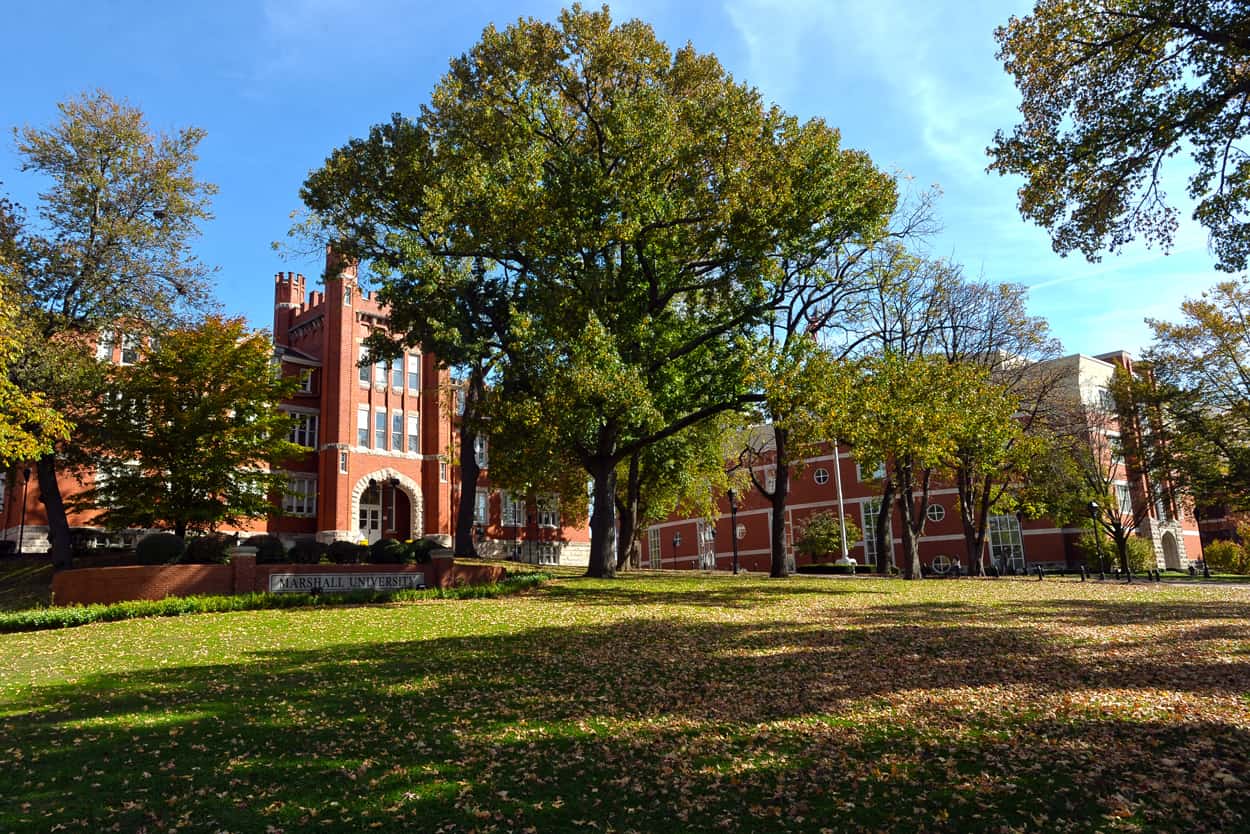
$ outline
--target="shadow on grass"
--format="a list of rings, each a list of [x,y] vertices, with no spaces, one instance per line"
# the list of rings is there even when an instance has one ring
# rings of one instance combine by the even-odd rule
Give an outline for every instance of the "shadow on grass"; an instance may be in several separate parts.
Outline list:
[[[82,682],[19,691],[0,705],[0,830],[178,830],[183,831],[482,831],[893,830],[897,831],[1098,830],[1111,818],[1153,830],[1236,830],[1249,820],[1250,734],[1246,733],[1250,664],[1200,652],[1178,665],[1165,645],[1128,655],[1069,652],[1039,626],[1006,627],[995,607],[942,606],[927,620],[907,605],[848,611],[845,629],[807,621],[715,622],[630,618],[634,596],[617,596],[623,619],[610,623],[557,625],[502,634],[325,646],[313,651],[257,652],[244,663],[181,666],[83,678]],[[1237,716],[1151,711],[1159,691],[1243,700]],[[1059,621],[1128,621],[1134,601],[1093,606],[1080,600],[1040,606]],[[1193,602],[1194,642],[1226,639],[1233,611]],[[1087,702],[1087,693],[1141,689],[1139,703]],[[613,598],[587,586],[587,601],[607,606]],[[670,604],[690,604],[686,594],[660,589]]]

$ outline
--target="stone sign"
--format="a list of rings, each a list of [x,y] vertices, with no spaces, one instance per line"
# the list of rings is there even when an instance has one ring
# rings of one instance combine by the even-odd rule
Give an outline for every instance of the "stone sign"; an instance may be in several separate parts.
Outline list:
[[[274,573],[269,576],[269,591],[273,593],[307,593],[316,591],[322,593],[342,593],[361,590],[378,591],[391,591],[422,588],[426,587],[424,573],[400,572],[362,572],[358,573]]]

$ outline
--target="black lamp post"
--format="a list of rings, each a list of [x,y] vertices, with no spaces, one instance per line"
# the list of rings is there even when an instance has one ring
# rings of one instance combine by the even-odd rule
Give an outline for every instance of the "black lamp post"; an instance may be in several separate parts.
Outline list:
[[[731,536],[733,560],[732,567],[734,576],[739,574],[739,553],[738,546],[736,517],[737,505],[737,495],[735,489],[731,488],[727,492],[727,496],[729,501],[731,520]]]
[[[19,556],[24,555],[24,532],[29,482],[31,475],[31,469],[27,466],[23,471],[23,496],[20,517],[18,551]]]
[[[1091,501],[1088,505],[1089,510],[1093,524],[1093,534],[1099,559],[1100,573],[1100,580],[1105,580],[1107,568],[1104,555],[1101,540],[1101,536],[1098,527],[1098,520],[1099,506],[1096,501]]]

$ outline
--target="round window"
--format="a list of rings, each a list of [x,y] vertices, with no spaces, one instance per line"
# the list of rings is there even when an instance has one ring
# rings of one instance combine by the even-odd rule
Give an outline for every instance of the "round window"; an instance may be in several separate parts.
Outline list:
[[[822,485],[828,482],[829,478],[829,472],[823,468],[819,468],[815,470],[814,475],[815,482]]]
[[[946,512],[943,506],[939,504],[929,504],[925,513],[929,521],[935,522],[939,522],[944,519]]]
[[[932,561],[932,568],[934,572],[940,575],[944,575],[950,572],[954,564],[953,560],[948,556],[944,554],[937,554]]]
[[[746,533],[746,529],[744,524],[738,524],[735,529],[735,534],[737,539],[741,540],[745,538]]]

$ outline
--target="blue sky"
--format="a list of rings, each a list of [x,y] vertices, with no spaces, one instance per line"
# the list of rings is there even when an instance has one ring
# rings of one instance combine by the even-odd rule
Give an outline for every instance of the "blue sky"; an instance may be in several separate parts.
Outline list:
[[[31,207],[41,183],[18,170],[10,128],[19,124],[48,125],[56,118],[55,102],[99,86],[141,107],[159,130],[197,124],[207,130],[198,172],[221,189],[196,250],[204,262],[216,266],[217,294],[225,310],[266,328],[272,321],[272,273],[284,269],[320,275],[319,262],[281,259],[270,244],[284,238],[302,180],[331,150],[396,112],[415,114],[453,57],[470,48],[488,22],[504,25],[523,15],[554,19],[561,2],[470,0],[448,3],[389,0],[276,0],[164,3],[136,0],[47,0],[9,4],[5,14],[10,35],[0,56],[0,180],[11,197]],[[1015,203],[1016,182],[985,173],[985,150],[995,131],[1015,124],[1017,94],[994,57],[993,28],[1031,5],[1021,0],[628,0],[611,4],[615,18],[641,17],[673,46],[689,42],[717,55],[734,75],[799,117],[821,116],[842,130],[845,145],[865,149],[882,168],[903,170],[917,186],[940,185],[943,232],[933,243],[933,253],[958,259],[972,275],[1031,286],[1031,311],[1046,316],[1068,351],[1138,350],[1150,341],[1143,317],[1176,318],[1179,302],[1224,278],[1214,270],[1203,232],[1185,216],[1171,255],[1138,246],[1094,264],[1053,254],[1046,233],[1020,220]],[[1168,174],[1172,195],[1183,195],[1184,159]]]

